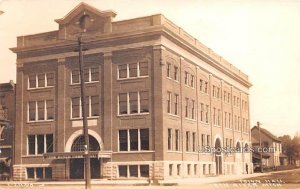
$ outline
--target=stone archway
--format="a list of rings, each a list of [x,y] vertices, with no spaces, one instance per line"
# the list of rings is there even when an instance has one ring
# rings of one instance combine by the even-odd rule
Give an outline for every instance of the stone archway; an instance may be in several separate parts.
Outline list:
[[[221,150],[222,144],[221,146],[221,141],[218,137],[215,142],[215,148],[216,150],[215,155],[216,171],[216,175],[218,175],[222,174],[222,155]]]

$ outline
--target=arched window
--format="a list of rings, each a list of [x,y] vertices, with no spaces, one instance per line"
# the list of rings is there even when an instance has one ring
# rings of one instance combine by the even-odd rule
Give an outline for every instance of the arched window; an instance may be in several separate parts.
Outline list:
[[[72,145],[71,150],[72,151],[84,151],[85,147],[84,149],[85,142],[84,137],[85,136],[81,135],[75,139]],[[89,150],[92,151],[100,151],[100,146],[98,142],[93,136],[89,135]]]

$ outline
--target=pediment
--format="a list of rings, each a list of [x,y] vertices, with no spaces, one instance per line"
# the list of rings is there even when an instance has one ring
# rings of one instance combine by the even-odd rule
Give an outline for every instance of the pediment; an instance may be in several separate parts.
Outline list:
[[[64,17],[60,19],[56,19],[55,21],[59,24],[59,27],[60,33],[65,33],[65,35],[70,35],[77,34],[83,32],[93,32],[104,33],[111,32],[111,24],[112,20],[116,15],[117,14],[113,11],[102,11],[95,8],[85,3],[81,3],[72,10]],[[82,18],[86,18],[86,23],[88,23],[88,25],[84,30],[86,31],[83,31],[80,20],[82,20]]]

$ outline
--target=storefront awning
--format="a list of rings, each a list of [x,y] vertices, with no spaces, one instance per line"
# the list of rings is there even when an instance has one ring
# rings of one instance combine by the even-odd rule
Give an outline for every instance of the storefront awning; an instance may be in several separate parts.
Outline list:
[[[43,157],[46,159],[65,159],[80,158],[84,158],[84,154],[85,155],[83,151],[78,151],[76,152],[63,152],[51,153],[47,153],[43,154]],[[112,152],[98,151],[91,151],[90,154],[90,158],[111,158],[111,156]]]

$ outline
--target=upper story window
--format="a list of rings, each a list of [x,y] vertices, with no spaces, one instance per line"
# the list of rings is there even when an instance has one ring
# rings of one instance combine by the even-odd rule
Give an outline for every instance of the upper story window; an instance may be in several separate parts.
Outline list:
[[[148,62],[136,62],[138,63],[134,63],[124,64],[118,65],[118,79],[121,79],[134,78],[148,76]]]
[[[84,79],[86,83],[92,82],[96,82],[99,81],[99,68],[97,67],[92,67],[88,68],[85,68],[84,71]],[[79,84],[80,82],[80,71],[78,70],[72,70],[71,77],[71,84]]]
[[[49,153],[53,152],[53,134],[47,134],[43,135],[44,134],[40,135],[28,135],[27,142],[27,154],[30,155],[36,155],[45,153]]]
[[[184,73],[184,84],[186,85],[194,88],[195,84],[195,76],[186,71]]]
[[[29,101],[28,104],[28,120],[29,122],[42,121],[49,121],[54,120],[54,101],[52,100],[44,100],[40,101]]]
[[[54,73],[43,73],[39,74],[30,74],[28,77],[28,89],[43,88],[50,87],[54,86]]]
[[[200,83],[199,81],[200,85],[200,92],[206,93],[207,95],[208,91],[208,82],[204,80],[200,79]]]
[[[144,113],[148,113],[149,111],[149,92],[147,91],[137,91],[139,92],[134,92],[120,93],[118,97],[118,103],[119,115],[139,114]]]
[[[149,150],[149,129],[131,129],[127,130],[119,130],[119,151],[132,151]]]
[[[179,79],[179,75],[178,72],[179,74],[178,67],[177,66],[174,66],[174,80],[178,81]]]
[[[217,98],[221,98],[220,88],[214,85],[213,86],[212,91],[213,97]]]
[[[169,63],[167,63],[167,77],[171,78],[169,77],[171,77],[171,64]]]
[[[99,96],[88,96],[87,98],[86,96],[87,110],[87,117],[92,118],[90,117],[95,117],[99,116]],[[82,105],[81,98],[79,97],[73,97],[71,100],[71,118],[82,118]]]

